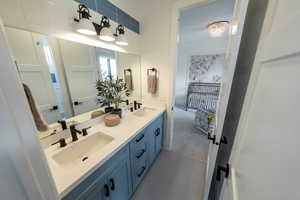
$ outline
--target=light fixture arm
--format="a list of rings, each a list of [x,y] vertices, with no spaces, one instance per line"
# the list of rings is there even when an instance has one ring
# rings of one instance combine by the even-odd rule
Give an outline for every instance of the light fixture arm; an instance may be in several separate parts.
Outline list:
[[[100,35],[101,30],[104,28],[109,28],[111,26],[110,23],[109,19],[105,16],[102,16],[100,24],[94,23],[93,21],[93,24],[97,33],[97,35]]]

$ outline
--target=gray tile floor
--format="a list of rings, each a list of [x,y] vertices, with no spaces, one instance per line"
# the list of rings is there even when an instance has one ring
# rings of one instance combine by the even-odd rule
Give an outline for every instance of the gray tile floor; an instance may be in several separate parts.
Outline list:
[[[153,165],[150,169],[147,175],[132,198],[132,200],[202,200],[206,166],[206,160],[208,148],[208,143],[205,136],[200,133],[193,128],[194,113],[181,110],[176,108],[175,111],[175,127],[174,149],[171,151],[162,151]]]

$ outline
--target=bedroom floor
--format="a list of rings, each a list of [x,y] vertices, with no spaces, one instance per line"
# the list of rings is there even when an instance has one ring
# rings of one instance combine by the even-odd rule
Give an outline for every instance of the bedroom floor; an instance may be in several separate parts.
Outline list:
[[[206,162],[208,151],[209,146],[209,142],[206,135],[202,133],[194,127],[194,122],[195,112],[191,111],[186,111],[183,109],[175,106],[174,111],[174,142],[173,151],[177,152],[182,154],[193,158],[202,162]]]
[[[208,152],[209,143],[206,136],[201,133],[194,128],[194,112],[186,112],[185,110],[178,108],[174,108],[174,131],[175,129],[174,145],[172,151],[164,151],[160,154],[136,192],[133,196],[131,200],[180,200],[184,199],[189,200],[201,200],[203,195],[206,167],[206,160]]]

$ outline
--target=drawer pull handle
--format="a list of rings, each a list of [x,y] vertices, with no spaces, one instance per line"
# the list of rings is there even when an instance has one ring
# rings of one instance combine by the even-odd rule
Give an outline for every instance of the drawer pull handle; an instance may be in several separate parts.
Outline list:
[[[157,128],[155,132],[155,136],[159,136],[160,134],[160,128]]]
[[[137,143],[141,141],[144,137],[146,135],[142,134],[140,138],[136,139],[136,141]]]
[[[144,148],[140,154],[135,157],[138,159],[140,159],[144,154],[146,152]]]
[[[105,197],[109,197],[110,195],[110,193],[109,188],[107,184],[105,184],[104,187],[105,191],[105,195],[104,193]]]
[[[110,180],[111,186],[111,190],[114,191],[115,190],[115,186],[114,179],[112,177]]]
[[[146,167],[143,167],[140,173],[137,174],[138,177],[141,177],[145,171]]]

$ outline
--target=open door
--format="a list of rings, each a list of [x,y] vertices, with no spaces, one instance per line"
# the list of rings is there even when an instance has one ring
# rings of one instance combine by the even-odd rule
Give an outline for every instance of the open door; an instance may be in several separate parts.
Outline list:
[[[237,136],[230,160],[231,168],[231,174],[224,184],[221,199],[226,200],[265,200],[300,199],[299,182],[299,171],[300,167],[299,156],[300,151],[299,146],[300,137],[299,133],[300,91],[300,80],[299,76],[300,72],[300,43],[299,32],[300,23],[299,19],[300,15],[300,4],[299,0],[275,0],[269,2],[263,26],[263,31],[259,43],[258,51],[256,55],[245,101],[237,132]],[[257,0],[256,3],[267,2],[267,0]]]
[[[210,142],[209,150],[208,155],[206,177],[205,181],[204,200],[206,200],[209,198],[209,194],[213,175],[214,174],[215,166],[216,161],[219,148],[219,144],[221,140],[222,132],[226,115],[231,89],[233,79],[236,67],[236,64],[239,50],[243,31],[246,13],[248,5],[248,0],[236,0],[233,16],[233,18],[230,29],[230,36],[229,41],[228,48],[226,52],[224,72],[219,100],[219,103],[216,115],[216,127],[214,135],[210,136],[216,140]]]

